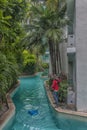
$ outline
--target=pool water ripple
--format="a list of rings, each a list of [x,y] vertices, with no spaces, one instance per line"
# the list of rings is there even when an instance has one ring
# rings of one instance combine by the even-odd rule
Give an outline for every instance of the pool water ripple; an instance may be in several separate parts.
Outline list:
[[[24,78],[20,78],[20,83],[21,83],[19,88],[16,94],[14,95],[13,100],[14,103],[16,107],[16,113],[15,118],[11,127],[9,129],[9,122],[8,124],[4,130],[87,130],[87,118],[85,118],[69,115],[64,114],[60,113],[59,113],[55,111],[50,107],[49,108],[50,104],[48,102],[44,88],[43,84],[44,82],[44,80],[40,78],[40,77],[38,74],[37,76]],[[29,110],[38,110],[38,114],[33,116],[28,113]]]
[[[20,86],[19,91],[14,95],[13,100],[13,101],[16,107],[16,112],[15,119],[10,129],[8,130],[60,130],[56,125],[54,120],[51,114],[50,107],[49,109],[48,101],[46,97],[45,92],[43,85],[44,80],[40,79],[40,77],[38,76],[37,76],[30,78],[31,77],[24,78],[20,78],[21,83]],[[28,113],[28,110],[38,110],[38,114],[37,115],[33,115],[33,116]]]

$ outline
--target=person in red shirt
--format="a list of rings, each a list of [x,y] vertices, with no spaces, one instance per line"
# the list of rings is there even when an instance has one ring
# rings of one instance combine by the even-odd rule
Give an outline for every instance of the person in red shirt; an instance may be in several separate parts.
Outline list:
[[[61,81],[61,79],[57,77],[55,77],[53,81],[52,86],[51,86],[53,90],[53,95],[57,108],[58,106],[58,94],[59,88],[59,84]]]

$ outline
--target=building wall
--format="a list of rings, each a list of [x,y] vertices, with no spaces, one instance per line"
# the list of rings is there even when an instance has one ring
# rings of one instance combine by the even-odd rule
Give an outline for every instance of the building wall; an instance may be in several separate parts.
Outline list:
[[[76,44],[76,78],[77,84],[76,89],[77,87],[76,94],[77,92],[76,99],[76,106],[78,111],[87,111],[87,0],[76,0],[76,33],[75,31],[76,38],[76,42],[75,40]]]
[[[73,34],[74,32],[74,9],[75,11],[74,6],[74,1],[76,0],[66,0],[67,2],[67,14],[70,21],[68,28],[68,34]]]
[[[67,62],[68,64],[67,57],[67,43],[65,42],[63,43],[61,43],[60,46],[60,52],[61,58],[62,72],[65,73],[67,76],[68,74],[68,66]]]

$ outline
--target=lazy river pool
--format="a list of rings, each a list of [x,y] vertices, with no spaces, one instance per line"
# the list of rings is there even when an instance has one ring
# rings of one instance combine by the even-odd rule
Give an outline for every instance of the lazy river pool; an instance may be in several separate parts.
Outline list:
[[[3,129],[6,130],[87,130],[87,119],[83,120],[80,116],[81,120],[80,120],[76,117],[74,118],[73,116],[61,114],[56,112],[53,110],[52,109],[48,101],[43,84],[44,84],[44,80],[39,77],[41,76],[38,75],[33,77],[20,78],[20,85],[19,89],[13,97],[13,101],[16,107],[16,113],[14,118],[13,121],[12,125],[9,127],[8,128],[9,124]],[[39,112],[35,115],[31,115],[27,112],[30,110],[36,110]]]

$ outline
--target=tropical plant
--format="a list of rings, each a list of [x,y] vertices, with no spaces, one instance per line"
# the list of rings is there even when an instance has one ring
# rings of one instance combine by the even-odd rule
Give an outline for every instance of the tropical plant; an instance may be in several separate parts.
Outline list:
[[[24,65],[24,71],[26,74],[30,74],[31,75],[35,73],[36,71],[36,56],[33,54],[29,53],[29,51],[28,50],[24,50],[23,52],[23,56],[24,62],[23,61]]]
[[[64,28],[67,22],[66,17],[65,19],[66,8],[66,4],[65,2],[59,3],[61,5],[59,6],[58,7],[51,10],[47,4],[43,5],[43,4],[32,5],[30,12],[31,11],[30,19],[30,23],[31,24],[27,25],[27,31],[28,31],[27,35],[24,40],[28,47],[33,46],[39,46],[37,45],[47,46],[49,47],[50,57],[51,57],[52,71],[53,74],[56,74],[62,71],[61,68],[60,53],[59,49],[59,45],[62,41],[64,38]],[[55,2],[60,2],[58,1],[58,0]]]
[[[63,79],[61,83],[59,84],[60,88],[59,86],[58,97],[58,99],[60,103],[66,103],[67,99],[67,93],[68,83],[67,79]],[[52,86],[51,88],[53,80],[53,79],[52,75],[50,78],[49,76],[49,80],[47,82],[50,90],[53,91]]]
[[[59,93],[59,102],[64,103],[66,103],[67,99],[67,92],[68,84],[67,80],[63,80],[60,84]]]
[[[5,95],[12,86],[13,85],[16,83],[17,83],[18,75],[18,70],[17,65],[14,61],[13,63],[7,59],[7,58],[4,54],[0,53],[0,98],[2,102],[5,100]]]
[[[22,22],[25,16],[27,8],[26,0],[0,0],[0,103],[4,101],[5,100],[5,96],[6,94],[12,86],[16,83],[17,83],[18,75],[19,75],[18,68],[18,64],[19,66],[22,62],[23,61],[22,56],[22,52],[24,48],[21,44],[20,42],[23,37],[24,37],[25,33],[23,27]]]
[[[42,68],[44,69],[48,69],[49,68],[49,64],[47,63],[42,63]]]

